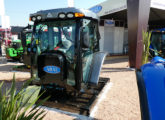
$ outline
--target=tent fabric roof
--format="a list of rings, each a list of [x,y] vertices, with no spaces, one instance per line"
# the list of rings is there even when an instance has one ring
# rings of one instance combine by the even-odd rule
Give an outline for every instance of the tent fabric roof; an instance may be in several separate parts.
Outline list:
[[[90,8],[90,10],[94,11],[92,10],[97,9],[100,7],[101,7],[101,9],[95,13],[99,14],[97,15],[99,16],[103,16],[117,12],[123,10],[127,8],[126,5],[126,0],[106,0],[106,1],[99,4],[95,6]]]
[[[120,11],[128,9],[127,8],[127,0],[106,0],[106,1],[92,7],[89,9],[91,10],[96,13],[97,13],[98,16],[104,16],[106,15],[115,13]],[[151,8],[157,8],[155,9],[165,10],[165,0],[151,0]],[[99,9],[99,11],[95,12],[96,9]],[[102,7],[101,8],[101,9],[98,8]]]
[[[99,15],[101,19],[107,19],[120,20],[126,22],[127,22],[127,11],[126,0],[108,0],[104,2],[89,9],[91,10],[98,14],[98,17]],[[159,0],[152,0],[151,2],[151,6],[149,18],[149,23],[150,29],[165,27],[165,0],[160,0],[164,2],[160,2]]]

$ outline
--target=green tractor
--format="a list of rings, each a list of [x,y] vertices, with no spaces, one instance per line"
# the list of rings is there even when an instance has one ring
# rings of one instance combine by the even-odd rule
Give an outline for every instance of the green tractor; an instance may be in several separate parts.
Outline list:
[[[23,29],[21,33],[21,41],[20,39],[14,40],[12,40],[10,45],[6,48],[6,54],[7,58],[22,62],[24,62],[25,65],[29,66],[30,64],[30,48],[32,33],[31,26],[29,25]]]
[[[22,61],[23,47],[22,48],[21,40],[17,39],[18,40],[12,40],[10,45],[6,48],[6,54],[7,58],[9,58],[10,60],[10,58],[17,61],[18,59],[21,63]]]
[[[99,82],[99,76],[101,69],[103,63],[106,55],[104,52],[100,52],[99,47],[99,43],[100,37],[98,25],[99,25],[99,20],[98,16],[94,13],[88,10],[79,9],[75,8],[62,8],[60,9],[56,9],[40,11],[36,13],[30,15],[30,19],[34,22],[32,39],[31,46],[31,77],[35,79],[30,84],[42,86],[42,88],[47,87],[53,87],[58,85],[62,88],[64,88],[68,91],[73,91],[77,93],[87,90],[91,86],[97,86]]]

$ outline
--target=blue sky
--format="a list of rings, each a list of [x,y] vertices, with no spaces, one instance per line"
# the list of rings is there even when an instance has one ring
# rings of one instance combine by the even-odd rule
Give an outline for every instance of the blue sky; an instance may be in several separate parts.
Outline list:
[[[5,9],[6,15],[10,16],[10,24],[15,26],[17,25],[22,26],[26,26],[28,24],[29,16],[30,13],[35,13],[36,11],[50,9],[56,8],[67,7],[68,5],[67,0],[4,0],[5,4]],[[75,0],[75,2],[74,6],[78,8],[83,8],[87,9],[91,7],[104,1],[106,0]]]

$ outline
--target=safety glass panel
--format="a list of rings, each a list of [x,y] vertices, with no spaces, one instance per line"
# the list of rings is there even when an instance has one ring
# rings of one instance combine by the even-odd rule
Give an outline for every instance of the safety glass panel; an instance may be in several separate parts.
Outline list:
[[[88,19],[84,19],[83,22],[83,33],[85,33],[81,35],[85,35],[85,34],[89,36],[84,36],[82,37],[87,37],[89,41],[86,42],[89,44],[88,47],[84,48],[83,47],[82,45],[82,52],[83,50],[82,56],[83,60],[82,58],[83,66],[82,65],[83,69],[83,82],[86,83],[88,82],[90,76],[90,72],[92,65],[93,57],[93,53],[99,49],[97,46],[98,44],[97,32],[98,28],[97,30],[98,26],[97,23],[93,21]],[[82,39],[85,40],[87,39]]]
[[[67,55],[66,56],[69,61],[72,61],[74,53],[75,40],[75,36],[76,22],[73,20],[63,20],[65,21],[61,21],[45,22],[41,23],[36,26],[35,39],[37,42],[38,40],[38,44],[40,47],[41,53],[46,51],[50,51],[54,50],[55,51],[57,50],[62,52]]]
[[[153,49],[157,51],[160,51],[161,50],[162,38],[162,33],[160,32],[156,33],[152,33],[151,40],[151,44]]]

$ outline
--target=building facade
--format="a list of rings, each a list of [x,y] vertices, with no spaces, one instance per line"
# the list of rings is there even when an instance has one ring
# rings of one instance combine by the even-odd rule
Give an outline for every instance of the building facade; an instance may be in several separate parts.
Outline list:
[[[90,8],[90,10],[96,13],[100,18],[100,31],[101,35],[100,46],[101,51],[103,51],[107,52],[111,55],[116,55],[127,54],[128,52],[128,36],[127,17],[127,0],[106,0],[106,1]],[[165,27],[165,23],[159,21],[165,21],[165,0],[151,0],[150,9],[150,15],[149,20],[148,29],[160,28]]]

